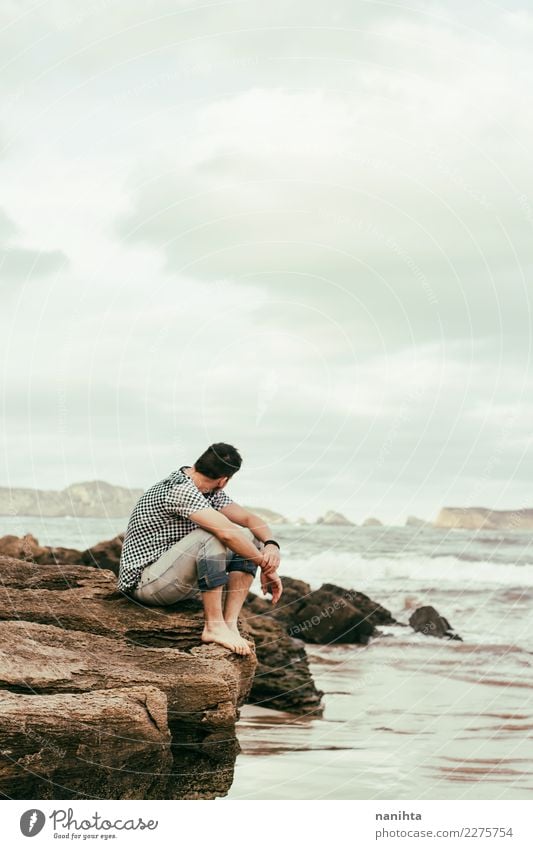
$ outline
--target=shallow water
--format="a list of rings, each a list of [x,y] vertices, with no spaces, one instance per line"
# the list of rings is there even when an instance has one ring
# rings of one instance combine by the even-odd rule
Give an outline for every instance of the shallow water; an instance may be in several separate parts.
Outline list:
[[[396,619],[406,623],[414,607],[432,603],[449,621],[465,642],[441,640],[413,633],[410,628],[388,627],[367,646],[308,646],[315,681],[325,693],[325,712],[322,720],[279,715],[263,707],[245,706],[238,730],[243,753],[237,759],[235,779],[228,798],[367,799],[524,799],[533,798],[533,616],[533,534],[402,529],[315,529],[314,552],[310,534],[301,542],[296,528],[286,532],[291,561],[281,570],[318,586],[323,580],[365,592],[391,610]]]
[[[400,634],[397,629],[386,629],[390,635],[375,640],[367,647],[312,647],[312,670],[319,687],[326,692],[323,720],[282,715],[261,707],[245,706],[238,728],[243,753],[237,759],[235,779],[228,798],[363,799],[436,799],[483,798],[527,799],[533,797],[533,764],[532,655],[505,644],[478,645]]]

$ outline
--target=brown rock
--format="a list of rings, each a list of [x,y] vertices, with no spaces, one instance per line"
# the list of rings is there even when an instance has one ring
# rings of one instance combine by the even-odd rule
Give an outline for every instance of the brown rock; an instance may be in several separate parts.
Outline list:
[[[42,566],[0,556],[1,609],[0,636],[0,688],[19,694],[43,695],[81,693],[151,686],[165,694],[168,700],[168,724],[171,736],[172,765],[163,796],[158,782],[145,788],[146,798],[209,798],[226,793],[231,784],[235,757],[238,747],[234,730],[239,708],[248,695],[256,663],[255,656],[241,658],[218,646],[204,646],[198,641],[203,617],[195,608],[144,608],[115,591],[116,579],[111,572],[85,566]],[[121,798],[134,798],[135,788],[123,785]],[[102,708],[100,731],[106,733],[105,712]],[[98,726],[98,711],[95,707],[94,722]]]
[[[80,558],[78,562],[92,566],[96,566],[103,569],[110,569],[116,575],[118,575],[121,552],[124,538],[124,532],[111,539],[101,542],[81,553]]]
[[[171,647],[186,651],[200,644],[200,637],[203,626],[203,613],[199,602],[189,601],[173,606],[159,608],[143,606],[117,592],[115,578],[109,571],[83,566],[42,566],[37,569],[31,564],[0,557],[0,619],[16,618],[119,638],[136,645],[148,647]],[[243,615],[243,633],[253,637],[256,644],[258,667],[251,691],[251,701],[267,702],[270,708],[303,713],[321,711],[321,693],[317,690],[310,672],[305,649],[300,641],[287,636],[285,624],[276,622],[270,614],[275,610],[269,602],[250,593]],[[311,591],[305,582],[284,577],[283,611],[288,611]]]
[[[10,556],[18,559],[41,564],[66,563],[73,563],[80,562],[81,554],[78,550],[60,547],[41,546],[33,535],[28,533],[22,537],[18,537],[13,535],[8,535],[0,538],[0,555]]]
[[[243,612],[247,629],[255,641],[258,664],[248,701],[263,707],[301,714],[321,715],[323,711],[322,700],[323,693],[316,688],[310,670],[305,648],[301,642],[287,635],[285,626],[276,620],[267,612],[260,612],[262,600],[256,599],[261,604],[254,608],[253,599]],[[270,610],[272,606],[265,602]]]
[[[39,545],[38,541],[33,535],[28,533],[22,537],[18,537],[14,535],[7,535],[0,538],[0,554],[16,558],[23,560],[34,561],[36,557],[46,553],[46,548]]]
[[[164,798],[168,783],[168,773],[172,770],[171,737],[167,722],[167,700],[163,691],[151,686],[97,690],[89,693],[65,693],[26,695],[4,692],[0,701],[0,793],[7,797],[18,799],[94,798],[127,799]]]

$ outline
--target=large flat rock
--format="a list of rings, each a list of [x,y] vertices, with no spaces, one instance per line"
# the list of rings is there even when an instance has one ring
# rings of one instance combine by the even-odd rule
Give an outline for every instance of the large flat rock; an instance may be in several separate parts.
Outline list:
[[[167,722],[167,697],[160,689],[147,685],[140,687],[112,688],[84,693],[56,693],[48,695],[24,695],[3,691],[0,701],[0,795],[7,798],[28,799],[116,798],[127,799],[162,798],[166,795],[173,764],[170,733]]]
[[[112,572],[87,566],[67,565],[36,565],[0,556],[0,619],[7,620],[15,618],[122,639],[141,645],[188,649],[199,645],[203,622],[202,610],[198,605],[184,604],[163,608],[144,606],[116,591],[116,578]]]
[[[63,565],[49,565],[37,566],[0,556],[0,619],[22,618],[30,621],[99,634],[144,647],[171,647],[186,651],[199,646],[203,622],[201,604],[193,601],[160,608],[143,606],[115,591],[116,579],[110,571],[85,566]],[[258,664],[249,699],[272,708],[299,713],[321,713],[321,693],[315,686],[302,642],[287,635],[285,627],[272,618],[273,609],[271,604],[250,594],[251,604],[247,604],[243,612],[241,631],[255,640]],[[306,594],[308,585],[300,581],[285,579],[284,611],[292,610]],[[242,676],[242,691],[250,687],[250,681]]]
[[[231,785],[235,757],[238,750],[235,728],[239,708],[250,691],[256,664],[255,654],[244,659],[221,647],[202,645],[199,639],[203,616],[199,610],[142,607],[116,591],[113,573],[85,566],[40,566],[4,557],[0,559],[0,688],[24,697],[99,693],[104,702],[106,691],[151,686],[167,699],[167,718],[172,764],[161,796],[161,780],[145,787],[145,798],[209,798],[225,794]],[[94,704],[94,726],[106,735],[105,709]],[[5,794],[14,798],[22,784],[18,779]],[[53,744],[55,735],[52,722],[47,736]],[[105,782],[101,784],[101,798],[108,798]],[[58,721],[57,735],[64,731]],[[132,793],[125,785],[123,793]]]

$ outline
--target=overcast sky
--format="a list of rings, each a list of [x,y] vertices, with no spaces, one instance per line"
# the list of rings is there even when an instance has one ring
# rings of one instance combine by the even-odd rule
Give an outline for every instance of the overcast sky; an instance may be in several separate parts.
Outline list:
[[[442,505],[533,506],[531,322],[533,231],[532,167],[533,3],[466,3],[251,0],[214,3],[172,0],[31,0],[0,0],[0,319],[2,443],[0,485],[59,488],[77,481],[101,479],[120,485],[147,487],[183,463],[191,463],[211,441],[228,441],[240,448],[245,464],[227,490],[236,500],[312,519],[331,507],[360,522],[369,515],[401,523],[410,512],[431,519]]]

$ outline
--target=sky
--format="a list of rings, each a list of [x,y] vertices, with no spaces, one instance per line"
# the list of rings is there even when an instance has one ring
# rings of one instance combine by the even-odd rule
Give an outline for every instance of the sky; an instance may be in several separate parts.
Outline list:
[[[0,0],[0,486],[58,489],[78,481],[100,480],[143,489],[184,464],[191,464],[212,441],[226,441],[238,447],[245,461],[226,491],[238,502],[313,520],[331,508],[359,523],[368,515],[401,524],[410,513],[431,520],[442,506],[533,507],[531,320],[533,221],[530,94],[533,86],[533,3],[317,0],[214,2],[82,0]]]

